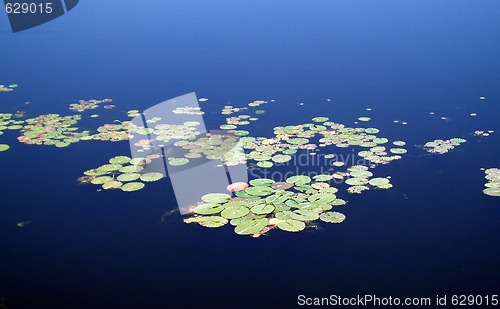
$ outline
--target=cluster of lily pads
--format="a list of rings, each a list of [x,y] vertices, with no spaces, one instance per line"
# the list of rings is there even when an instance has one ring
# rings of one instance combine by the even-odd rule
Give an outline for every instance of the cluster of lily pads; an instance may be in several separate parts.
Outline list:
[[[485,185],[486,189],[483,190],[483,193],[490,196],[496,196],[496,197],[500,196],[500,169],[498,168],[490,168],[486,170],[485,171],[486,176],[485,177],[488,181]]]
[[[18,87],[18,85],[16,84],[12,84],[8,86],[6,86],[2,84],[0,84],[0,92],[9,92],[15,90],[13,89]]]
[[[250,181],[250,185],[243,183],[230,184],[235,196],[225,193],[210,193],[201,197],[202,202],[192,208],[193,216],[185,219],[185,223],[197,223],[203,226],[212,228],[221,227],[228,224],[234,226],[235,233],[242,235],[251,235],[257,237],[275,228],[290,232],[300,232],[313,222],[319,220],[330,223],[341,223],[346,219],[345,214],[331,210],[335,207],[345,205],[346,201],[338,198],[335,193],[339,190],[323,182],[313,182],[310,177],[302,175],[289,177],[285,182],[276,182],[271,179],[255,179]],[[325,184],[321,186],[317,184]]]
[[[95,109],[99,107],[101,103],[108,103],[113,101],[110,99],[104,99],[102,100],[79,100],[79,102],[78,103],[70,104],[70,110],[78,112],[83,112],[87,110]]]
[[[453,139],[445,140],[440,140],[440,139],[429,142],[423,145],[424,148],[427,152],[435,154],[443,154],[466,142],[466,140],[462,138],[451,138]]]
[[[80,183],[90,183],[95,185],[99,185],[106,190],[120,189],[125,192],[129,192],[141,190],[145,187],[145,182],[153,182],[158,181],[165,177],[165,175],[159,172],[151,172],[141,173],[147,165],[151,163],[151,158],[131,158],[127,156],[116,156],[111,158],[108,163],[96,168],[85,171],[83,176],[78,179]]]

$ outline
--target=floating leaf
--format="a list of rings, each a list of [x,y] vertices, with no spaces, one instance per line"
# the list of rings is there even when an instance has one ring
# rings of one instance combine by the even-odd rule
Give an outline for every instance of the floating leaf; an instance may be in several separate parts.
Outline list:
[[[298,209],[300,210],[296,210],[289,214],[292,219],[303,221],[310,221],[317,220],[319,217],[318,213],[308,210],[304,210]]]
[[[146,173],[140,176],[140,179],[145,182],[152,182],[157,181],[163,178],[165,176],[161,173],[157,172],[148,172],[150,173]]]
[[[284,163],[289,161],[293,158],[289,155],[283,154],[285,155],[276,155],[272,157],[272,161],[278,163]]]
[[[114,164],[126,164],[130,162],[131,158],[126,156],[118,156],[111,158],[109,161],[109,163]]]
[[[363,122],[367,122],[371,120],[371,118],[367,117],[359,117],[358,120]]]
[[[126,166],[119,169],[119,172],[124,173],[136,173],[141,171],[145,168],[139,165],[129,165],[131,166]]]
[[[272,205],[268,204],[259,204],[249,209],[255,214],[260,215],[264,215],[272,213],[275,209],[276,208]]]
[[[329,118],[327,117],[316,117],[312,119],[312,121],[317,122],[325,122],[329,120]]]
[[[250,235],[258,233],[268,225],[268,219],[264,218],[253,218],[251,219],[245,219],[241,220],[239,224],[236,226],[234,230],[236,234],[243,235]]]
[[[490,196],[494,196],[496,197],[500,196],[500,188],[487,188],[483,190],[483,193]]]
[[[271,186],[274,182],[274,180],[265,178],[260,178],[258,179],[254,179],[249,182],[252,186],[257,186],[255,187],[262,186]]]
[[[189,159],[185,158],[169,158],[168,163],[173,166],[179,166],[184,165],[188,163],[189,163]]]
[[[311,178],[308,176],[302,175],[298,175],[296,176],[292,176],[287,179],[286,180],[287,183],[297,185],[301,185],[306,184],[311,182]]]
[[[205,215],[209,215],[219,213],[223,210],[224,210],[224,206],[223,206],[219,204],[209,203],[205,203],[207,204],[203,204],[199,205],[193,209],[193,212],[197,214]]]
[[[346,217],[345,215],[339,212],[325,212],[320,215],[320,220],[330,223],[340,223],[344,221]]]
[[[364,185],[368,183],[368,180],[364,178],[350,178],[346,180],[345,183],[351,186],[359,186]]]
[[[257,163],[257,166],[261,168],[269,168],[273,166],[274,164],[272,162],[266,161],[261,161]]]
[[[122,182],[114,180],[112,180],[107,182],[102,185],[102,188],[106,190],[113,189],[117,189],[121,187],[122,186]]]
[[[369,180],[369,184],[373,186],[383,186],[389,184],[389,179],[385,178],[374,178]]]
[[[287,220],[280,221],[277,225],[279,229],[289,232],[299,232],[305,229],[305,223],[301,221],[292,219],[285,219]]]
[[[407,153],[407,150],[402,148],[391,148],[390,151],[391,153],[398,154],[403,154]]]
[[[365,129],[365,132],[369,134],[374,134],[379,133],[379,129],[375,128],[369,128]]]
[[[5,144],[0,144],[0,152],[7,151],[10,147],[9,145]]]
[[[233,206],[225,208],[221,213],[221,216],[227,219],[233,219],[243,217],[247,215],[250,211],[248,208],[241,206]]]
[[[134,181],[140,178],[141,175],[136,173],[124,173],[126,174],[122,174],[117,177],[117,180],[121,182],[127,182]]]
[[[114,180],[113,177],[109,176],[101,176],[93,179],[91,181],[92,184],[101,184],[101,185],[107,182]]]
[[[250,187],[245,190],[245,192],[251,195],[256,196],[264,196],[269,195],[275,191],[272,188],[263,186],[257,186],[255,187]]]
[[[123,185],[121,188],[123,191],[128,192],[136,191],[141,189],[145,187],[144,183],[138,182],[130,182],[128,183]]]
[[[222,217],[218,216],[207,216],[201,218],[198,223],[202,226],[210,228],[216,228],[221,227],[227,224],[228,222],[228,220]]]
[[[221,193],[208,193],[210,194],[203,195],[201,198],[202,201],[209,203],[215,203],[217,204],[224,203],[231,199],[231,197],[229,194]]]

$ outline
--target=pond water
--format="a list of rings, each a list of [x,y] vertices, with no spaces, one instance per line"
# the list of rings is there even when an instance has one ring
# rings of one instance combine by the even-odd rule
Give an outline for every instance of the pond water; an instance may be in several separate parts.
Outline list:
[[[77,183],[84,171],[103,165],[113,156],[131,154],[128,142],[82,141],[63,148],[18,143],[19,131],[5,130],[0,142],[11,147],[0,154],[1,186],[0,221],[0,303],[7,308],[190,308],[202,307],[289,308],[296,306],[298,294],[313,297],[376,295],[380,297],[428,297],[434,300],[437,295],[490,295],[499,293],[500,219],[500,198],[484,195],[485,168],[500,167],[500,87],[500,24],[497,14],[500,4],[494,1],[469,2],[319,1],[230,2],[226,1],[133,1],[84,1],[64,16],[36,28],[12,35],[6,14],[0,14],[0,85],[19,84],[12,92],[0,92],[0,113],[25,111],[24,120],[41,114],[82,115],[78,128],[92,130],[115,119],[128,120],[126,110],[143,110],[168,99],[192,92],[209,100],[201,103],[207,129],[218,129],[227,117],[219,112],[226,105],[242,107],[256,100],[272,101],[248,128],[252,136],[273,137],[273,127],[308,123],[319,115],[351,127],[376,127],[384,138],[406,141],[404,158],[372,169],[376,177],[391,176],[392,189],[348,194],[343,183],[337,196],[349,202],[338,208],[347,218],[340,225],[317,221],[318,228],[295,233],[274,230],[259,238],[236,235],[230,225],[212,230],[195,224],[185,224],[179,212],[162,218],[163,214],[178,208],[169,178],[148,184],[140,191],[102,190],[97,186]],[[437,139],[465,138],[467,142],[442,155],[430,155],[418,146]],[[115,110],[69,111],[69,103],[111,97]],[[333,152],[354,156],[359,150],[333,148]],[[489,137],[475,136],[475,130],[494,131]],[[295,166],[273,168],[280,175]],[[321,166],[305,166],[299,172],[318,170]],[[354,123],[363,116],[372,118],[368,123]]]

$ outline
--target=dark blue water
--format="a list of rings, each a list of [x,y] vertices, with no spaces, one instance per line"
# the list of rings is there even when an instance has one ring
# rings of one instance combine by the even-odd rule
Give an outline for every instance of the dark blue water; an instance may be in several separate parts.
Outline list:
[[[188,308],[237,307],[290,308],[297,304],[297,294],[319,297],[373,294],[382,297],[433,297],[437,294],[500,294],[499,200],[481,193],[485,182],[481,167],[499,167],[500,73],[500,4],[495,1],[313,1],[234,2],[226,1],[154,1],[127,3],[120,1],[82,1],[74,10],[57,20],[25,32],[11,35],[6,15],[0,14],[0,83],[21,85],[13,92],[0,94],[0,112],[25,110],[28,118],[44,113],[71,114],[67,106],[81,99],[112,98],[117,109],[111,112],[99,111],[101,118],[80,124],[91,129],[102,122],[125,117],[122,111],[145,108],[193,90],[210,100],[202,106],[208,111],[209,127],[217,127],[222,118],[218,113],[222,105],[241,106],[256,99],[274,100],[251,133],[269,136],[274,126],[309,122],[311,117],[323,115],[350,126],[360,116],[372,116],[371,126],[379,128],[383,136],[407,141],[409,152],[405,159],[374,169],[378,176],[392,175],[393,189],[355,195],[339,194],[350,202],[342,210],[348,219],[340,225],[321,224],[322,230],[293,234],[272,230],[269,237],[252,238],[235,235],[230,228],[211,229],[184,224],[176,214],[160,225],[161,214],[177,207],[168,180],[163,180],[135,193],[97,192],[95,186],[78,185],[76,179],[86,170],[103,164],[112,156],[129,153],[128,143],[81,142],[64,149],[18,144],[15,132],[6,132],[0,139],[12,148],[0,154],[0,294],[8,308]],[[467,137],[468,143],[443,156],[428,156],[415,146],[437,138]],[[475,130],[497,130],[490,138],[477,138],[469,135]],[[15,223],[33,219],[32,224],[20,229]],[[392,123],[398,119],[409,122],[406,126]]]

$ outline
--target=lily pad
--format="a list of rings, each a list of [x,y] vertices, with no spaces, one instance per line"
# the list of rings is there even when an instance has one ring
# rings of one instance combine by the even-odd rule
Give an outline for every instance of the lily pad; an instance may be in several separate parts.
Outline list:
[[[265,178],[257,178],[259,179],[254,179],[249,182],[252,186],[271,186],[274,182],[274,180]]]
[[[344,221],[346,217],[345,215],[339,212],[325,212],[320,215],[320,220],[330,223],[340,223]]]
[[[91,181],[92,184],[101,184],[101,185],[107,182],[114,180],[113,177],[109,176],[101,176],[93,179]]]
[[[266,196],[271,194],[275,191],[272,188],[264,186],[257,186],[255,187],[250,187],[245,190],[245,192],[251,195],[256,196]]]
[[[146,173],[140,176],[140,179],[145,182],[152,182],[157,181],[163,178],[165,176],[161,173],[157,172],[148,172],[150,173]]]
[[[385,178],[374,178],[369,180],[369,184],[373,186],[383,186],[389,184],[389,179]]]
[[[290,212],[290,217],[293,219],[301,221],[310,221],[317,220],[319,217],[318,213],[313,211],[298,209],[300,210],[296,210],[291,213]]]
[[[305,223],[301,221],[292,219],[285,219],[287,220],[280,221],[277,225],[279,229],[289,232],[299,232],[305,229]]]
[[[102,188],[106,190],[113,189],[119,189],[122,185],[123,183],[119,181],[115,180],[112,180],[107,182],[102,185]]]
[[[141,176],[140,174],[134,173],[124,173],[126,174],[122,174],[117,177],[117,180],[121,182],[127,182],[134,181],[140,178]]]
[[[168,163],[172,166],[179,166],[184,165],[188,163],[189,163],[189,159],[185,158],[169,158]]]
[[[229,194],[221,193],[208,193],[210,194],[203,195],[201,198],[201,200],[207,203],[214,203],[219,204],[224,203],[231,199],[231,197]]]
[[[193,209],[193,212],[197,214],[206,215],[210,215],[220,213],[225,207],[219,204],[210,203],[207,203],[199,205]]]
[[[368,180],[364,178],[350,178],[346,180],[345,183],[351,186],[360,186],[364,185],[368,183]]]
[[[126,156],[118,156],[111,158],[109,161],[109,163],[114,164],[126,164],[130,162],[131,158]]]
[[[130,182],[126,184],[124,184],[121,188],[122,190],[126,192],[131,192],[140,190],[145,187],[144,183],[138,182]]]
[[[246,216],[250,211],[248,208],[241,206],[231,206],[233,207],[228,207],[224,209],[221,213],[221,216],[227,219],[234,219]]]
[[[0,152],[7,151],[10,147],[9,145],[5,144],[0,144]]]
[[[275,209],[276,208],[272,205],[268,204],[259,204],[249,209],[255,214],[260,215],[264,215],[272,213]]]
[[[241,220],[239,224],[236,226],[234,230],[236,234],[243,235],[250,235],[255,234],[259,232],[267,226],[269,222],[268,219],[264,218],[253,218],[251,219],[245,219]]]
[[[201,218],[198,223],[202,226],[210,228],[216,228],[221,227],[227,224],[228,222],[228,220],[222,217],[218,216],[207,216]]]
[[[289,161],[293,158],[289,155],[283,154],[285,155],[276,155],[272,157],[272,161],[278,163],[284,163]]]
[[[500,195],[500,188],[487,188],[483,190],[483,193],[490,196],[499,197]]]
[[[286,182],[290,184],[299,185],[299,186],[305,184],[309,183],[311,182],[311,178],[309,176],[301,175],[296,175],[298,176],[293,176],[286,179]]]
[[[261,168],[269,168],[273,166],[274,164],[272,162],[268,161],[261,161],[256,164],[256,165]]]
[[[402,148],[391,148],[390,151],[391,153],[398,154],[403,154],[407,153],[407,150]]]

